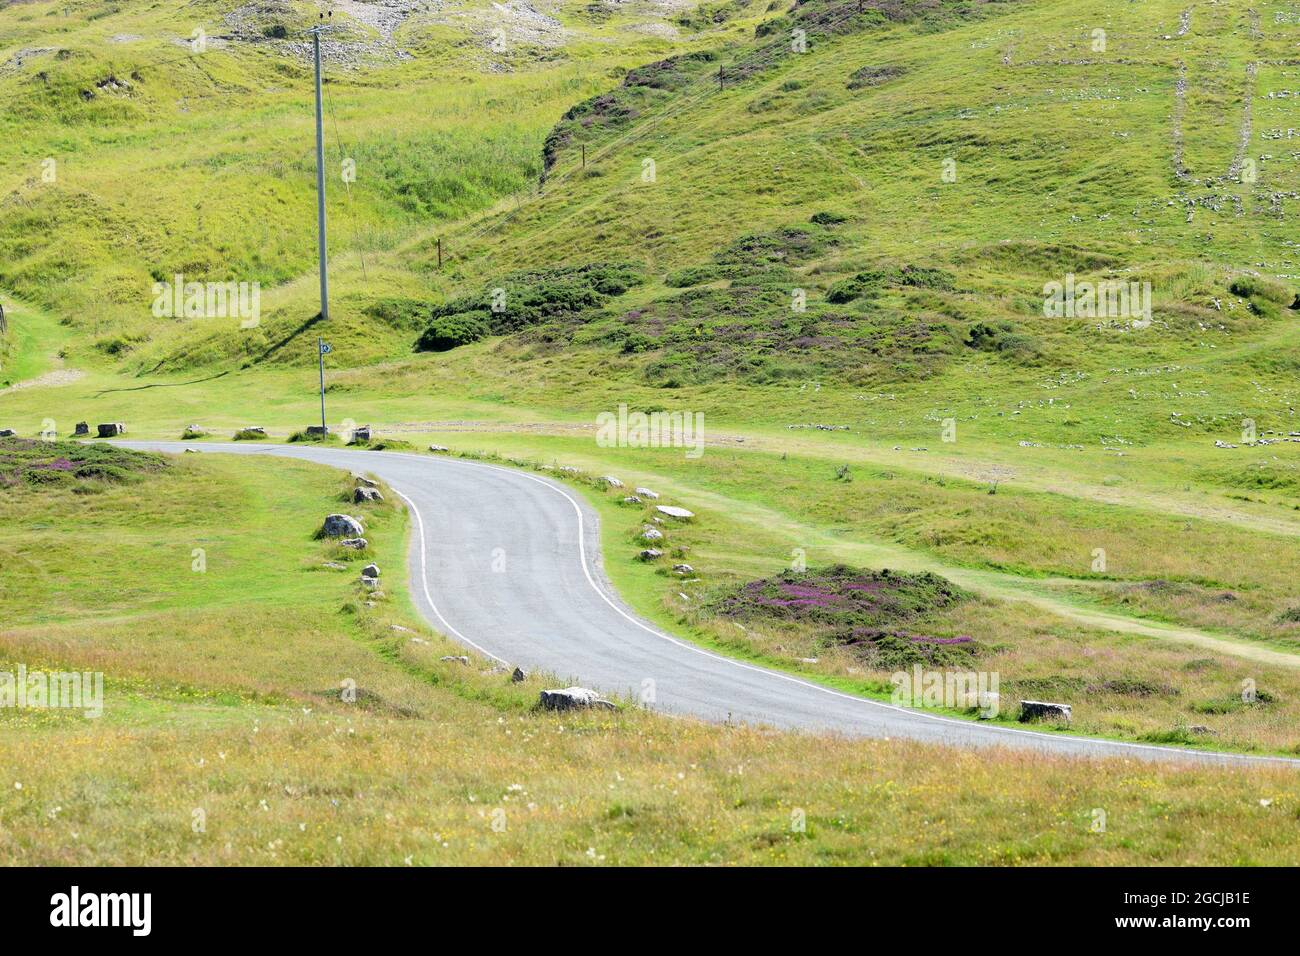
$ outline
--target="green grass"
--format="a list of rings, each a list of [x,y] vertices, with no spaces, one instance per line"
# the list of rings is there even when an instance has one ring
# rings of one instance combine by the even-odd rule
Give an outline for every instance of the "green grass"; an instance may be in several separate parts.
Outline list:
[[[977,638],[1011,692],[1070,698],[1078,729],[1106,736],[1269,752],[1296,750],[1298,470],[1295,411],[1297,254],[1289,225],[1300,183],[1289,140],[1290,41],[1277,3],[1193,5],[1187,35],[1177,36],[1182,0],[926,4],[920,17],[890,15],[897,5],[811,0],[795,10],[729,3],[666,14],[636,2],[599,15],[580,3],[557,10],[561,30],[493,55],[479,7],[460,20],[416,16],[394,38],[415,57],[328,70],[327,162],[357,159],[355,183],[330,175],[331,323],[317,321],[309,70],[272,43],[238,41],[193,58],[169,39],[217,22],[234,3],[97,11],[39,2],[4,8],[0,65],[28,49],[26,64],[0,69],[1,131],[15,146],[0,157],[0,282],[13,328],[0,349],[0,387],[58,371],[41,385],[0,393],[0,424],[28,437],[78,421],[126,421],[133,437],[173,438],[195,422],[216,442],[253,423],[281,441],[319,420],[315,338],[325,336],[330,424],[372,423],[377,447],[448,445],[454,452],[574,466],[659,488],[703,517],[672,536],[703,582],[692,586],[634,559],[639,514],[594,489],[610,576],[636,611],[705,645],[874,695],[887,675],[800,626],[738,630],[697,607],[709,594],[782,572],[799,548],[810,564],[937,573],[976,596],[922,623]],[[262,323],[153,317],[151,283],[180,271],[189,279],[261,281]],[[1152,283],[1153,324],[1043,315],[1044,284],[1069,275]],[[596,444],[596,416],[622,406],[704,413],[704,456]],[[893,861],[1119,860],[1053,837],[1021,838],[993,827],[988,849],[876,847]],[[689,821],[714,835],[673,844],[672,859],[842,860],[845,850],[730,839],[705,804]],[[560,825],[506,858],[481,842],[457,860],[567,859],[580,841]],[[248,630],[285,626],[288,603],[249,579]],[[610,818],[660,834],[689,827],[662,806],[638,815],[631,797]],[[614,292],[584,280],[612,264],[631,264],[640,280]],[[71,581],[94,527],[77,525],[59,556]],[[125,618],[159,598],[130,580],[115,580]],[[1182,859],[1148,829],[1132,860]],[[1232,705],[1246,677],[1274,694],[1263,707]],[[1146,771],[1114,772],[1113,788],[1139,801]],[[164,625],[193,637],[212,624],[175,613]],[[869,779],[926,782],[913,762]],[[627,863],[670,848],[639,835]],[[173,667],[158,656],[131,673],[140,681]],[[982,776],[973,788],[995,804],[1006,793]],[[789,49],[793,26],[807,28],[809,53]],[[292,6],[282,19],[299,27],[311,11]],[[1259,861],[1249,850],[1199,859]],[[339,859],[323,839],[311,859]],[[719,746],[704,731],[688,747]]]
[[[6,335],[0,337],[0,389],[8,388],[17,383],[35,379],[61,364],[60,352],[69,337],[68,332],[55,319],[26,303],[19,302],[8,296],[0,296],[0,302],[4,307],[9,330]]]
[[[231,457],[203,455],[174,457],[163,471],[141,459],[142,479],[80,495],[56,489],[27,489],[3,499],[5,568],[21,567],[39,591],[3,592],[0,661],[104,671],[106,711],[98,720],[53,711],[6,710],[0,752],[0,859],[21,864],[753,864],[1283,863],[1296,810],[1286,771],[1223,772],[1098,762],[1081,778],[1076,762],[1005,753],[953,753],[903,742],[821,740],[658,717],[628,706],[613,714],[546,716],[531,709],[543,676],[514,685],[507,674],[438,660],[456,648],[414,623],[402,575],[390,572],[372,608],[351,573],[324,566],[341,556],[311,533],[349,485],[343,472],[271,458],[256,470]],[[407,533],[401,512],[387,504],[362,506],[374,557],[386,569],[400,568]],[[1089,831],[1096,806],[1109,815],[1106,834]],[[281,534],[261,534],[271,514],[279,516]],[[356,703],[341,699],[345,680],[357,685]],[[194,548],[206,549],[206,569],[196,570]],[[102,558],[85,561],[74,542]]]
[[[300,313],[295,280],[314,263],[315,219],[292,214],[314,202],[310,64],[267,42],[216,43],[200,55],[169,39],[203,28],[216,38],[229,3],[165,4],[146,13],[114,9],[95,19],[53,3],[35,3],[4,13],[8,47],[28,51],[24,65],[0,77],[9,107],[0,128],[19,147],[0,159],[0,188],[18,200],[0,220],[1,285],[70,319],[96,354],[129,361],[138,371],[205,366],[215,359],[266,362],[287,360],[280,333],[310,320],[314,312]],[[332,316],[354,331],[346,340],[354,357],[365,347],[373,359],[399,348],[399,330],[377,330],[362,314],[374,290],[426,292],[430,281],[392,261],[403,245],[441,231],[438,227],[531,187],[542,166],[535,145],[567,103],[599,91],[612,71],[651,56],[664,42],[623,28],[626,16],[585,31],[570,60],[553,60],[543,48],[517,43],[505,57],[448,49],[440,15],[416,15],[396,39],[417,58],[362,72],[328,64],[330,242],[338,260],[364,272],[363,286],[342,287]],[[189,281],[249,281],[266,286],[264,327],[244,332],[212,322],[206,335],[150,315],[154,284],[180,273]],[[355,164],[355,182],[343,181],[346,160]],[[187,215],[159,217],[158,211],[182,209]],[[493,71],[491,61],[505,61],[509,72]],[[351,39],[364,39],[353,23]],[[491,86],[474,80],[494,75]]]

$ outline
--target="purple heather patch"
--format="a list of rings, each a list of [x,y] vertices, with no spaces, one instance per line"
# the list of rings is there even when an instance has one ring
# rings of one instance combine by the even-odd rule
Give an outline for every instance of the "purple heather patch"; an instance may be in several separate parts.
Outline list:
[[[901,665],[916,661],[932,664],[964,661],[980,647],[970,635],[944,637],[918,633],[906,626],[968,599],[970,594],[935,574],[902,574],[886,570],[866,571],[840,565],[806,572],[787,571],[770,578],[751,581],[716,599],[711,608],[717,613],[735,619],[765,620],[810,626],[825,643],[850,647],[872,666]]]

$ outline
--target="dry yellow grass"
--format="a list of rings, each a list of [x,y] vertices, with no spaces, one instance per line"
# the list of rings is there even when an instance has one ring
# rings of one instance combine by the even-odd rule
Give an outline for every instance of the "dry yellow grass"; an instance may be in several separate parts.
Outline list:
[[[155,727],[79,726],[8,734],[0,761],[3,817],[0,857],[10,863],[144,863],[552,864],[749,863],[968,864],[1297,863],[1295,775],[1284,771],[1228,773],[1111,762],[1087,766],[1014,754],[956,753],[899,742],[851,742],[720,728],[638,714],[558,719],[502,710],[435,691],[436,705],[416,719],[387,718],[330,706],[303,710],[245,706],[217,727],[183,704]],[[1106,832],[1092,832],[1096,809],[1106,813]]]

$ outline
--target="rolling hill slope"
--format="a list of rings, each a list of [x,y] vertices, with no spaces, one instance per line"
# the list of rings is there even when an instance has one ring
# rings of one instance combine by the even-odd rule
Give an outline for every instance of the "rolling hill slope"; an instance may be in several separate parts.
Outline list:
[[[529,37],[500,54],[443,35],[468,21],[414,14],[394,31],[403,55],[330,63],[330,152],[355,162],[355,182],[331,176],[337,328],[353,365],[405,354],[437,301],[497,287],[519,270],[635,261],[648,279],[635,296],[604,311],[618,326],[586,328],[577,342],[645,355],[630,378],[662,387],[730,378],[761,382],[836,373],[853,385],[920,378],[994,357],[993,371],[1076,364],[1080,336],[1101,364],[1221,347],[1265,334],[1294,296],[1295,255],[1284,217],[1300,186],[1285,132],[1297,51],[1285,5],[1193,7],[1184,23],[1182,5],[853,1],[772,10],[732,3],[700,17],[711,31],[654,20],[678,34],[671,43],[624,11],[570,29],[560,10],[553,37]],[[5,81],[17,96],[6,120],[25,148],[7,159],[2,283],[98,334],[94,346],[138,373],[234,363],[310,362],[310,351],[288,346],[314,315],[312,265],[309,75],[292,39],[272,40],[245,28],[198,56],[182,45],[188,7],[170,37],[136,38],[124,13],[82,23],[58,51],[14,53]],[[1072,273],[1152,282],[1157,331],[1140,339],[1041,316],[1042,286]],[[157,320],[150,286],[180,273],[198,280],[262,282],[267,316],[260,329],[242,330],[225,320]],[[625,319],[651,301],[642,326],[680,328],[698,311],[739,313],[706,348],[679,349]],[[864,296],[825,301],[839,281],[905,268],[941,270],[924,283],[885,281]],[[29,134],[53,120],[76,157],[51,184],[40,180],[42,155],[58,159],[59,139]],[[1228,292],[1241,272],[1274,280],[1252,298]],[[303,7],[288,5],[260,29],[311,23]],[[745,347],[754,329],[786,320],[771,341]],[[792,288],[805,288],[811,311],[792,322]],[[572,327],[541,330],[542,341],[572,343]],[[378,35],[362,21],[349,20],[345,38]],[[453,221],[503,199],[500,210],[455,226]],[[209,6],[206,21],[229,28],[230,14]],[[433,236],[444,237],[445,266],[437,268]],[[868,316],[872,334],[845,332]],[[674,57],[637,67],[657,50]],[[159,137],[176,150],[148,148]]]

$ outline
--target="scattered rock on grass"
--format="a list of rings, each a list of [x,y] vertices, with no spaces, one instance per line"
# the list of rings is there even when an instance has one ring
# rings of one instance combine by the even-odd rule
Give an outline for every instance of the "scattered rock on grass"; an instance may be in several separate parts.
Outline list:
[[[380,570],[377,564],[371,563],[366,566],[362,569],[361,576],[364,577],[378,579],[380,576]]]
[[[511,680],[515,683],[523,682],[527,676],[521,668],[516,667],[511,674]]]
[[[347,538],[340,541],[339,544],[342,547],[360,551],[365,550],[368,546],[368,541],[364,538],[359,537],[355,538]]]
[[[564,689],[541,690],[538,703],[543,709],[560,711],[595,707],[614,710],[616,706],[610,701],[602,698],[593,690],[575,686]]]
[[[103,438],[107,438],[116,437],[125,434],[126,430],[122,423],[104,423],[97,426],[98,437]]]
[[[429,451],[433,453],[445,453],[449,452],[449,448],[447,446],[435,445],[429,445]]]
[[[657,500],[660,496],[659,494],[645,487],[638,487],[634,489],[636,494],[648,500]]]
[[[673,566],[673,571],[678,574],[685,575],[694,573],[694,570],[692,566],[688,564],[678,564]]]
[[[323,535],[329,537],[337,537],[358,538],[364,534],[364,527],[356,518],[343,514],[330,514],[325,520],[322,530]]]
[[[447,656],[440,657],[440,662],[453,662],[465,665],[469,665],[469,660],[468,656],[460,656],[451,655]]]
[[[1067,723],[1071,721],[1072,710],[1070,705],[1057,703],[1021,700],[1021,708],[1020,721],[1025,722],[1042,719],[1057,720],[1062,720]]]
[[[694,513],[684,508],[673,506],[661,505],[656,507],[657,511],[670,517],[681,519],[689,519],[694,518]]]
[[[661,550],[653,548],[648,548],[641,551],[638,556],[641,561],[652,561],[662,557],[663,553]]]
[[[373,503],[382,502],[384,499],[380,491],[372,487],[359,487],[354,490],[353,499],[354,503]]]

